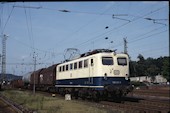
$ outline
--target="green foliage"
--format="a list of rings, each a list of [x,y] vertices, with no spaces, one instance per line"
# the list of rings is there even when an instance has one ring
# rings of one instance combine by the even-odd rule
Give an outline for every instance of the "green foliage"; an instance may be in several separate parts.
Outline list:
[[[162,72],[164,77],[169,81],[170,81],[170,73],[169,72],[170,68],[169,57],[165,57],[163,61],[163,72]]]
[[[110,113],[120,113],[121,111],[109,109],[107,108],[102,108],[99,106],[94,105],[93,103],[91,104],[79,101],[74,100],[68,101],[67,101],[63,98],[59,96],[54,97],[46,96],[42,94],[36,93],[35,95],[31,93],[33,92],[22,91],[10,90],[6,90],[2,92],[0,92],[0,94],[1,94],[5,96],[11,100],[19,104],[23,105],[23,107],[28,108],[38,113]]]
[[[145,66],[144,63],[145,65],[145,60],[143,56],[140,54],[139,54],[137,58],[140,59],[136,62],[135,67],[136,68],[134,68],[136,72],[136,76],[140,76],[144,75],[144,71],[142,70],[145,70]]]
[[[152,63],[147,69],[146,71],[149,76],[154,76],[158,74],[159,72],[159,70],[157,66],[156,65],[152,65]]]
[[[146,59],[145,59],[140,53],[137,58],[140,60],[136,61],[130,61],[130,75],[131,77],[136,76],[151,76],[154,80],[154,76],[158,75],[159,74],[163,74],[164,77],[168,80],[170,80],[170,76],[169,72],[170,68],[169,61],[169,57],[160,57],[156,59],[150,57]]]

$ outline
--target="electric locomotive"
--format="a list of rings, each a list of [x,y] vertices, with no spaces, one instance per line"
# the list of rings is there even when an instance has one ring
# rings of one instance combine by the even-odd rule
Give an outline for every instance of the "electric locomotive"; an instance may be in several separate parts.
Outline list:
[[[82,54],[79,58],[59,64],[56,68],[56,83],[55,87],[56,87],[58,92],[63,95],[69,93],[74,97],[76,98],[81,97],[82,99],[89,98],[95,99],[111,97],[114,98],[125,96],[126,94],[132,90],[130,83],[129,74],[129,59],[128,55],[123,53],[119,53],[119,54],[111,50],[105,49],[98,49],[91,52],[86,53]]]

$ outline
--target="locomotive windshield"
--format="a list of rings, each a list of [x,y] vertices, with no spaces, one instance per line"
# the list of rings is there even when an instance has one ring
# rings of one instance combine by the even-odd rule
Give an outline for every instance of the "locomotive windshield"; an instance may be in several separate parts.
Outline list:
[[[113,58],[111,57],[102,57],[102,64],[105,65],[113,65]]]
[[[127,65],[127,61],[126,58],[117,58],[118,64],[119,65]]]

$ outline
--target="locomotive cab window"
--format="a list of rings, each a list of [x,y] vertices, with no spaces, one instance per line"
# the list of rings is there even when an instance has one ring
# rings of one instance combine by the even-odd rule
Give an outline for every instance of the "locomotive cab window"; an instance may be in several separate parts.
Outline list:
[[[73,68],[73,64],[70,64],[70,70],[74,69]]]
[[[127,65],[127,59],[125,58],[117,58],[118,65],[124,65],[122,66]]]
[[[65,70],[65,66],[63,66],[63,73]]]
[[[81,70],[82,66],[82,61],[79,61],[79,67]]]
[[[84,60],[84,67],[88,67],[88,59],[86,60]]]
[[[62,67],[60,65],[59,70],[60,73],[62,71]]]
[[[77,63],[74,63],[74,69],[77,69]]]
[[[68,71],[68,65],[66,65],[66,71]]]
[[[95,65],[94,64],[93,59],[91,59],[91,66]]]
[[[113,65],[113,58],[111,57],[102,57],[102,64],[105,65]]]

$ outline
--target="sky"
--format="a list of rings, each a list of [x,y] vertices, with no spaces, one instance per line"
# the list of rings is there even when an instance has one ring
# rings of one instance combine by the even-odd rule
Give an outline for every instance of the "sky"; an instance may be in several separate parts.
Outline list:
[[[76,54],[80,54],[97,49],[110,49],[114,50],[118,53],[124,52],[124,39],[127,39],[127,51],[132,61],[138,61],[137,56],[140,54],[146,58],[150,57],[155,58],[169,56],[169,1],[135,1],[137,2],[129,1],[120,2],[108,1],[98,1],[90,2],[86,1],[82,2],[77,2],[71,1],[73,2],[0,2],[0,22],[1,42],[3,36],[7,35],[6,46],[6,73],[9,73],[17,75],[21,75],[34,70],[34,62],[33,55],[36,55],[36,69],[44,68],[63,61],[68,58],[73,52]],[[0,54],[2,54],[2,43],[0,43]],[[69,51],[66,50],[69,48],[76,48]]]

